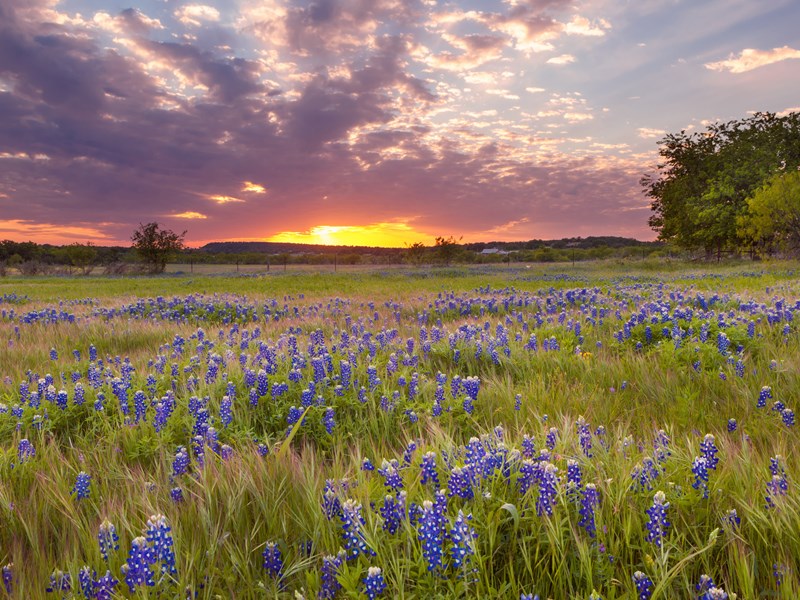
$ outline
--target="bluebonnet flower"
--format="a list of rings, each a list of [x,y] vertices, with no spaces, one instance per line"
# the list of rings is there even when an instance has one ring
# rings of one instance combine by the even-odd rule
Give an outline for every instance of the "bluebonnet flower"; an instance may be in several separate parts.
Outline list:
[[[782,412],[785,408],[785,406],[783,402],[779,400],[776,400],[773,404],[771,408],[772,411],[775,412],[782,413]]]
[[[793,427],[795,424],[795,414],[793,410],[788,408],[781,411],[781,416],[784,424],[788,427]]]
[[[232,400],[230,396],[226,395],[221,399],[220,406],[220,420],[226,429],[233,419],[232,408]]]
[[[276,542],[267,542],[264,550],[262,554],[263,558],[263,567],[271,577],[278,580],[282,578],[284,563],[282,557],[281,551]]]
[[[646,513],[650,519],[646,524],[647,532],[646,539],[660,548],[662,547],[662,541],[665,534],[670,525],[667,519],[667,510],[671,504],[667,501],[663,491],[657,491],[654,496],[653,503],[651,507],[647,509]]]
[[[520,600],[540,600],[540,596],[537,594],[535,595],[531,594],[521,593],[520,596]]]
[[[533,458],[535,454],[535,445],[534,438],[525,434],[522,439],[522,455],[526,458]]]
[[[520,394],[516,394],[515,397],[515,402],[514,407],[515,411],[519,411],[521,409],[522,399],[522,395]]]
[[[533,460],[529,459],[524,459],[519,468],[520,475],[517,481],[520,495],[523,496],[539,481],[541,474],[541,465]]]
[[[402,459],[404,468],[410,465],[412,461],[413,455],[417,448],[417,444],[412,439],[408,444],[404,451]]]
[[[727,424],[727,428],[728,432],[732,432],[731,433],[736,431],[738,426],[736,419],[732,418],[730,418]]]
[[[175,562],[175,556],[173,548],[174,544],[170,526],[165,516],[160,514],[150,516],[147,522],[146,539],[151,548],[151,552],[150,556],[152,564],[160,563],[160,569],[162,574],[166,574],[174,577],[177,573]]]
[[[50,360],[55,361],[58,359],[58,353],[55,348],[51,348],[50,353],[49,351]]]
[[[114,596],[114,590],[119,583],[119,580],[114,577],[108,569],[104,576],[94,581],[93,586],[94,600],[111,600]]]
[[[724,332],[719,332],[717,338],[717,347],[719,352],[722,356],[726,356],[730,345],[730,340]]]
[[[332,434],[336,425],[334,415],[334,407],[328,407],[325,411],[323,419],[323,423],[327,433]]]
[[[119,538],[117,534],[115,526],[111,522],[106,519],[99,525],[98,539],[101,555],[105,561],[109,561],[109,552],[119,550]]]
[[[91,478],[87,473],[81,471],[77,476],[76,481],[70,493],[75,495],[76,500],[81,500],[89,497],[90,490]]]
[[[146,411],[147,409],[146,396],[144,392],[139,390],[134,393],[134,409],[135,413],[134,417],[136,424],[142,420],[146,420]]]
[[[475,529],[468,523],[472,518],[471,513],[465,516],[460,509],[448,533],[448,537],[452,545],[450,549],[451,559],[451,564],[454,569],[459,569],[465,566],[470,560],[470,556],[474,554],[473,540],[478,537]]]
[[[741,522],[741,520],[737,513],[736,509],[730,509],[721,517],[722,525],[727,528],[732,529],[737,529]]]
[[[142,585],[151,586],[155,586],[154,574],[150,566],[154,561],[153,553],[149,546],[145,537],[141,536],[133,539],[130,552],[127,561],[122,568],[123,575],[131,593],[135,593],[137,587]]]
[[[18,448],[18,458],[20,465],[35,456],[35,450],[33,446],[28,439],[25,438],[19,441]]]
[[[659,476],[659,471],[651,457],[645,457],[640,464],[635,467],[631,475],[633,479],[638,485],[639,490],[642,491],[646,489],[650,492],[653,488],[652,484]]]
[[[222,444],[219,448],[220,455],[223,460],[229,460],[233,455],[233,449],[230,445],[226,444]]]
[[[384,484],[388,491],[397,491],[403,488],[403,482],[399,472],[399,467],[396,460],[391,461],[383,460],[381,467],[377,471],[384,479]]]
[[[88,600],[92,600],[95,596],[94,589],[94,580],[97,574],[88,566],[83,566],[79,572],[79,583],[82,595]]]
[[[588,482],[581,492],[581,498],[579,512],[581,518],[578,525],[586,529],[587,534],[593,539],[596,535],[595,509],[599,504],[599,496],[595,484]]]
[[[70,574],[57,569],[56,568],[50,576],[48,588],[47,586],[46,591],[48,593],[63,592],[67,592],[71,591],[71,578]]]
[[[588,424],[583,416],[580,416],[576,422],[576,429],[578,434],[580,445],[585,456],[592,457],[591,449],[592,449],[591,433]]]
[[[768,399],[773,399],[772,391],[770,386],[763,386],[760,391],[757,403],[757,408],[764,408]]]
[[[380,509],[380,514],[383,519],[382,529],[392,535],[396,533],[406,514],[406,494],[405,490],[401,490],[396,496],[387,495],[385,496],[383,505]]]
[[[557,475],[558,471],[557,467],[551,463],[545,463],[542,467],[541,476],[539,480],[539,496],[536,503],[537,516],[547,515],[552,517],[553,505],[557,492],[557,487],[559,479]]]
[[[448,488],[450,496],[457,496],[467,500],[474,498],[473,481],[473,475],[469,466],[462,467],[454,466],[450,472],[448,482]]]
[[[700,445],[700,449],[703,456],[707,462],[707,468],[715,470],[719,460],[717,456],[718,451],[713,434],[706,434]]]
[[[546,445],[551,451],[555,449],[556,441],[557,441],[558,431],[556,427],[551,427],[548,431],[546,438]]]
[[[381,595],[386,588],[386,584],[380,568],[378,567],[369,567],[367,575],[363,580],[365,587],[364,592],[369,600],[373,600],[380,595]]]
[[[582,473],[578,462],[570,458],[567,463],[567,473],[566,492],[567,498],[571,501],[575,501],[579,498],[582,485]]]
[[[650,600],[652,593],[653,582],[647,575],[640,571],[636,571],[633,576],[633,580],[635,584],[637,592],[637,596],[639,600]]]
[[[172,466],[172,477],[177,477],[187,472],[190,460],[188,452],[184,446],[178,446]]]
[[[362,461],[361,471],[374,471],[375,467],[368,457],[364,457]]]
[[[323,557],[321,571],[321,588],[318,594],[319,600],[332,600],[343,586],[338,581],[338,573],[346,558],[346,553],[342,551],[336,556],[330,555]]]
[[[171,499],[174,503],[179,504],[184,501],[184,497],[182,488],[178,487],[173,487],[170,491],[170,495]]]
[[[473,401],[476,401],[480,388],[480,379],[476,376],[472,376],[470,377],[464,378],[462,382],[463,388],[468,397]]]
[[[773,563],[773,575],[777,586],[782,586],[783,580],[785,573],[786,568],[783,564]]]
[[[68,405],[68,393],[63,389],[58,391],[55,400],[57,406],[62,410],[66,410]]]
[[[671,456],[671,451],[669,448],[671,440],[666,432],[663,429],[658,431],[653,442],[654,452],[654,457],[659,464],[664,463],[669,456]]]
[[[361,513],[362,508],[361,504],[352,499],[347,499],[341,507],[340,517],[342,524],[342,535],[344,542],[345,549],[348,553],[348,559],[356,559],[360,554],[369,555],[375,555],[374,551],[367,546],[362,529],[365,521]]]
[[[85,390],[80,382],[77,382],[74,387],[74,404],[78,406],[83,404],[85,400]]]
[[[422,484],[425,485],[429,482],[433,483],[438,489],[439,485],[439,478],[437,473],[435,459],[437,455],[433,452],[428,452],[423,455],[421,462]]]
[[[443,492],[436,492],[436,503],[429,500],[423,501],[416,523],[418,538],[422,545],[422,553],[428,565],[428,571],[433,571],[442,566],[444,526],[445,521],[444,512],[446,505],[446,499]]]
[[[322,504],[323,511],[329,521],[341,514],[342,507],[335,481],[330,479],[327,479],[324,486]]]
[[[710,589],[716,586],[713,580],[709,575],[705,574],[701,574],[698,584],[695,585],[695,590],[701,597],[708,592],[709,588]]]
[[[706,458],[702,457],[695,457],[692,466],[692,472],[695,476],[695,480],[692,484],[693,489],[702,490],[704,499],[708,497],[708,462]]]
[[[2,567],[2,581],[6,592],[8,596],[11,596],[13,589],[13,563],[8,563]]]

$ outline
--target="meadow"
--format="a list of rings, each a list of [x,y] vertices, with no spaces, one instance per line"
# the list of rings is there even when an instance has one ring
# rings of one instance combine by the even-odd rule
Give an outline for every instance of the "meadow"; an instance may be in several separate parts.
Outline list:
[[[640,261],[636,263],[375,269],[346,272],[195,273],[135,278],[5,278],[0,284],[0,598],[311,598],[705,599],[800,598],[800,473],[795,415],[800,387],[800,279],[794,263],[694,265]]]

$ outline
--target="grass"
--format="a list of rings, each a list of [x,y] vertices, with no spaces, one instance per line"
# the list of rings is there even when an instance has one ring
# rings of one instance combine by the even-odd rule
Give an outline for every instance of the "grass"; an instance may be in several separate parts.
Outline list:
[[[791,423],[799,386],[798,281],[792,264],[698,266],[642,262],[569,265],[383,269],[346,272],[274,272],[261,276],[195,274],[134,278],[7,278],[0,286],[0,297],[17,298],[0,305],[0,565],[10,564],[8,598],[41,598],[55,569],[70,574],[72,593],[78,594],[81,567],[119,578],[113,597],[241,597],[327,597],[363,597],[368,566],[380,567],[387,586],[383,596],[405,598],[519,598],[524,592],[550,598],[637,599],[633,573],[639,570],[652,580],[651,598],[696,598],[701,574],[740,598],[796,598],[800,593],[800,496],[797,492],[797,429]],[[171,527],[177,573],[173,578],[151,563],[155,585],[127,587],[123,570],[131,544],[154,514],[164,514]],[[431,535],[442,562],[431,570],[431,546],[421,543],[421,514],[438,486],[422,482],[421,461],[431,451],[447,504]],[[647,511],[659,489],[666,495],[669,526],[661,547],[648,540]],[[691,467],[708,433],[713,435],[720,463],[708,473],[707,498]],[[97,541],[98,527],[106,518],[117,526],[120,546],[104,562]],[[580,501],[589,482],[597,487],[596,536],[585,526]],[[549,462],[558,477],[552,515],[542,514],[543,474]],[[284,562],[277,579],[261,566],[267,542],[277,542]],[[385,497],[400,498],[406,503],[392,535],[386,529]],[[322,558],[348,552],[333,584],[323,579]],[[342,534],[346,501],[362,506],[349,538]],[[72,489],[81,470],[92,476],[89,497],[79,500]],[[451,531],[460,510],[472,531],[463,542]],[[455,381],[470,377],[481,381],[475,400]],[[395,459],[400,479],[388,487],[381,472]],[[581,484],[570,488],[566,471],[570,460],[581,470]],[[174,460],[180,446],[190,458],[187,471],[175,473]],[[17,451],[21,439],[30,440],[36,455],[22,461]],[[233,392],[232,418],[222,414],[223,397]],[[455,547],[464,547],[465,566],[454,567]],[[773,397],[757,408],[762,387],[769,386]],[[329,434],[323,417],[331,406],[335,421]],[[656,446],[661,429],[670,440],[668,447]],[[652,460],[651,477],[634,477]],[[57,316],[28,322],[48,308]],[[722,333],[731,343],[723,353],[717,345]],[[465,488],[452,474],[471,473]],[[527,486],[521,483],[529,466],[535,474]],[[263,370],[267,389],[259,389],[259,370]],[[378,470],[363,470],[366,457]]]

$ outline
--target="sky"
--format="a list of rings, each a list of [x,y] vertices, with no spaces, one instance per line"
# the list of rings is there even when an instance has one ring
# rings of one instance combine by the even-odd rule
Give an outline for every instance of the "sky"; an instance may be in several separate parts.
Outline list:
[[[189,246],[224,240],[257,240],[356,245],[401,246],[450,236],[467,241],[506,241],[600,235],[655,238],[646,223],[651,210],[638,180],[658,163],[658,140],[668,132],[701,131],[711,122],[744,118],[756,111],[782,113],[800,108],[800,4],[795,0],[209,0],[0,0],[0,239],[46,243],[128,244],[138,224],[152,222],[185,234]]]

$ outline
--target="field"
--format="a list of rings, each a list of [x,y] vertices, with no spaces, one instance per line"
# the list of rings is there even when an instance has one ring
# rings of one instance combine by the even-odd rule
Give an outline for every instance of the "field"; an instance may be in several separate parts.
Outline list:
[[[378,270],[165,275],[139,278],[8,278],[0,281],[0,530],[1,598],[465,598],[740,599],[800,597],[800,473],[795,415],[800,387],[800,279],[792,263],[707,266],[640,263]]]

